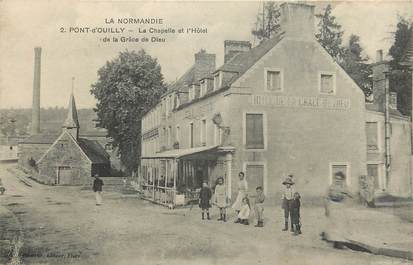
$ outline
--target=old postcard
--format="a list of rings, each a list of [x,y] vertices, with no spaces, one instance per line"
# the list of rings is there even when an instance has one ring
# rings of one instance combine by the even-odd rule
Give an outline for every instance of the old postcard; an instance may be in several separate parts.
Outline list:
[[[413,55],[413,1],[298,1],[206,1],[38,0],[0,0],[0,264],[165,264],[194,264],[211,265],[244,264],[314,265],[327,264],[356,265],[413,264],[413,129],[412,125]]]

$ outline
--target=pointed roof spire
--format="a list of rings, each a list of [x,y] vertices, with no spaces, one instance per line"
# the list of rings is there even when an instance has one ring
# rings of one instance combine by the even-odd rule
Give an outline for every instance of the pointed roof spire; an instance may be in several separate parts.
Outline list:
[[[65,128],[79,128],[79,124],[77,110],[75,102],[75,100],[73,92],[73,88],[74,76],[72,79],[72,92],[70,98],[68,109],[68,114],[66,119],[62,126]]]

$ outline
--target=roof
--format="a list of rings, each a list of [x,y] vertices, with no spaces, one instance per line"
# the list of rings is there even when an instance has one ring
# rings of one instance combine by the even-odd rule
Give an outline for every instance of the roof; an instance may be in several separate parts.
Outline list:
[[[215,71],[222,71],[237,72],[239,77],[244,73],[250,68],[260,59],[281,41],[284,35],[280,33],[269,39],[262,42],[257,46],[246,52],[241,52],[236,55],[223,65]],[[239,78],[234,78],[231,83],[237,79]]]
[[[76,107],[75,100],[73,93],[72,93],[70,97],[67,117],[64,123],[63,122],[63,127],[70,128],[77,128],[81,127],[79,125],[77,109]]]
[[[169,158],[173,159],[182,158],[186,156],[197,154],[203,152],[211,151],[217,149],[217,145],[213,146],[209,146],[199,147],[184,149],[177,149],[165,151],[163,152],[148,156],[143,156],[142,159],[164,158]]]
[[[79,138],[77,142],[80,147],[88,157],[91,161],[93,163],[100,164],[105,163],[109,163],[110,159],[109,155],[101,145],[96,141],[83,138]]]
[[[23,144],[53,144],[55,140],[59,137],[60,134],[39,134],[35,135],[32,135],[20,142]]]

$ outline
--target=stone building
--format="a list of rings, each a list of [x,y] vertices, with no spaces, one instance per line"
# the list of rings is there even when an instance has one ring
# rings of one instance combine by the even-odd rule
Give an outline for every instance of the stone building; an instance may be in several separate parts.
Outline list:
[[[411,194],[409,149],[410,137],[409,121],[393,107],[392,167],[395,171],[384,181],[382,175],[384,155],[383,149],[373,150],[371,145],[375,140],[379,146],[385,141],[381,138],[383,110],[378,108],[381,99],[366,108],[365,95],[355,82],[334,60],[315,39],[314,6],[289,2],[281,5],[281,33],[253,48],[247,41],[225,41],[225,60],[223,65],[216,69],[204,67],[209,72],[200,77],[189,71],[173,84],[157,105],[146,114],[142,121],[142,151],[140,177],[143,191],[146,198],[162,204],[183,204],[196,198],[202,181],[206,180],[213,186],[218,176],[223,176],[229,193],[233,198],[237,192],[238,172],[245,171],[249,187],[249,193],[253,196],[256,186],[262,186],[266,195],[271,198],[279,198],[283,179],[289,174],[293,174],[297,189],[307,198],[319,198],[324,195],[335,174],[340,171],[346,176],[342,183],[355,193],[359,191],[361,176],[372,175],[378,192],[386,191],[403,196]],[[380,73],[379,63],[375,69],[377,77]],[[193,68],[198,66],[202,61],[195,60]],[[377,136],[371,134],[372,128],[376,128]]]
[[[46,184],[67,185],[79,185],[90,184],[93,175],[107,176],[110,172],[110,156],[101,145],[98,141],[80,137],[79,132],[80,128],[74,96],[71,94],[67,117],[63,124],[63,131],[59,136],[54,135],[40,134],[31,136],[19,145],[20,149],[19,164],[24,167],[33,169],[34,176],[38,181]]]

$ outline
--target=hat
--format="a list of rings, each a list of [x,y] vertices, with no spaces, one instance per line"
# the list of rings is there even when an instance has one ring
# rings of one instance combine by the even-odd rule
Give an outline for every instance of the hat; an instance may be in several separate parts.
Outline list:
[[[281,183],[284,185],[288,184],[293,185],[294,185],[294,183],[292,179],[290,178],[292,177],[288,177]]]

